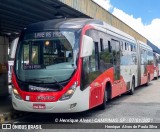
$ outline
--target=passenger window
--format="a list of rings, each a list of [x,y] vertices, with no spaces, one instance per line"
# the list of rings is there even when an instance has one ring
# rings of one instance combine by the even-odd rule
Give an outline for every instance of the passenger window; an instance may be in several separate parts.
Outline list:
[[[95,44],[93,48],[92,54],[89,58],[89,63],[90,69],[89,67],[90,71],[91,72],[92,72],[96,71],[97,67],[96,69],[96,65],[95,52]]]
[[[125,43],[125,50],[127,50],[127,43]]]
[[[129,45],[131,46],[131,51],[133,51],[133,45]]]
[[[101,37],[100,40],[100,45],[101,51],[104,51],[103,43],[103,39]]]
[[[113,48],[112,49],[112,54],[113,62],[114,70],[115,74],[114,72],[114,78],[115,80],[119,80],[120,78],[120,45],[119,41],[115,40],[112,40],[111,43]]]
[[[134,50],[132,51],[136,52],[136,46],[134,46]]]
[[[110,41],[108,41],[108,49],[111,54],[112,49],[112,45],[111,47]]]
[[[121,50],[123,50],[123,42],[121,42]]]

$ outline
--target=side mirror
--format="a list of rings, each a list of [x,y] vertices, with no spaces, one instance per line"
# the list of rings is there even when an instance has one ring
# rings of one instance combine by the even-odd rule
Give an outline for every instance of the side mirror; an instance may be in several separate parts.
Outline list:
[[[14,39],[11,43],[11,47],[9,55],[9,57],[12,59],[16,58],[15,57],[16,50],[19,38]]]
[[[83,35],[82,40],[82,44],[81,48],[82,46],[81,50],[80,57],[85,57],[93,55],[92,54],[93,47],[94,43],[92,38],[88,36],[84,35]]]

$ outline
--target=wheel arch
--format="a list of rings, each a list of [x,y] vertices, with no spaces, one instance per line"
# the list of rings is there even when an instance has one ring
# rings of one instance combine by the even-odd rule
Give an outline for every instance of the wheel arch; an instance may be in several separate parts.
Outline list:
[[[110,81],[107,81],[105,85],[105,90],[107,91],[107,95],[108,99],[111,99],[112,97],[112,85]]]

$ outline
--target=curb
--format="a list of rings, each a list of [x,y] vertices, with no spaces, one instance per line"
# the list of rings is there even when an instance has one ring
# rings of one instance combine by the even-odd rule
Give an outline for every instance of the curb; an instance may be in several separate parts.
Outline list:
[[[1,114],[0,115],[0,123],[3,123],[11,121],[11,120],[19,118],[30,114],[26,112],[16,111],[11,111],[13,112],[9,112]]]

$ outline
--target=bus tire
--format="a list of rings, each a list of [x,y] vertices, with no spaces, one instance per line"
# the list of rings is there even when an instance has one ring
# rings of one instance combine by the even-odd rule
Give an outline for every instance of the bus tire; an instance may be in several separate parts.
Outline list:
[[[150,81],[150,75],[148,75],[148,79],[146,84],[144,85],[147,86],[148,86]]]
[[[106,88],[104,92],[103,103],[99,106],[100,110],[105,110],[106,108],[106,103],[108,99],[107,100],[108,96],[107,98],[107,93]]]
[[[132,83],[131,88],[129,91],[129,94],[132,95],[134,94],[135,87],[135,83],[134,79],[132,79]]]
[[[159,70],[157,73],[156,80],[158,80],[159,76]]]

